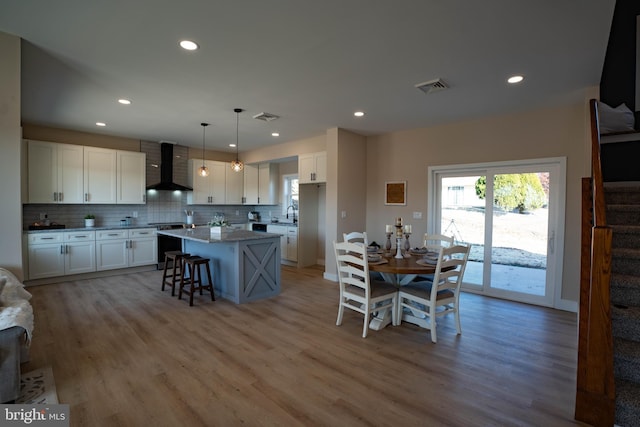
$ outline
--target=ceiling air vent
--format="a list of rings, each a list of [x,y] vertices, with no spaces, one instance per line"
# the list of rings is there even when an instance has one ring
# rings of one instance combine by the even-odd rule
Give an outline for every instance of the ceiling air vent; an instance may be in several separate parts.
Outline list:
[[[279,116],[270,113],[262,112],[252,117],[255,119],[261,120],[267,122],[273,121],[279,118]]]
[[[438,78],[433,80],[421,83],[416,84],[415,87],[420,90],[426,94],[430,94],[430,93],[446,89],[449,87],[442,79]]]

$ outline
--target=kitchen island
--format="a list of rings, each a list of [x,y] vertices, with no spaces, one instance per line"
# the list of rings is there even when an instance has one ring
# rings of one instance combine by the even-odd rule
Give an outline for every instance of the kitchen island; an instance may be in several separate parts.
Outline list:
[[[220,296],[238,304],[279,295],[281,287],[281,271],[280,261],[281,257],[280,238],[279,234],[224,228],[221,234],[211,234],[209,226],[185,229],[169,230],[158,230],[157,233],[182,239],[182,251],[209,259],[216,296]]]

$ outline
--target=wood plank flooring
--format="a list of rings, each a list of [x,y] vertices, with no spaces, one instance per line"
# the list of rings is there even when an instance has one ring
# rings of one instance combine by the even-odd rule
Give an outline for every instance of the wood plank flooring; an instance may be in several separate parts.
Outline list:
[[[36,322],[30,362],[22,366],[23,372],[48,365],[52,366],[60,402],[71,405],[71,426],[426,426],[559,426],[584,425],[573,420],[577,339],[575,314],[467,294],[462,294],[462,336],[456,336],[453,315],[439,319],[438,344],[432,344],[428,332],[408,324],[370,332],[366,339],[361,338],[362,316],[347,309],[342,326],[336,326],[338,284],[322,279],[322,270],[283,267],[282,294],[276,298],[238,306],[220,298],[213,303],[207,295],[195,298],[193,307],[161,290],[161,271],[156,271],[30,287]]]

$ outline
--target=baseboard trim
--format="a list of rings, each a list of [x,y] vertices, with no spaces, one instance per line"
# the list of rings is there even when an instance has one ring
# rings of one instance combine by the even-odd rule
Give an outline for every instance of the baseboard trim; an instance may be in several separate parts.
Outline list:
[[[157,270],[157,264],[147,265],[148,266],[133,267],[121,269],[107,270],[81,274],[68,275],[23,281],[26,287],[66,282],[70,281],[95,278],[106,277],[117,275],[148,271]]]

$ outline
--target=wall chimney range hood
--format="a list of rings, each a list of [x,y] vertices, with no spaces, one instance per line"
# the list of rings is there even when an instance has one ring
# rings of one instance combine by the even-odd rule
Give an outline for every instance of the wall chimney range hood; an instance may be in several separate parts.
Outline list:
[[[174,164],[173,145],[172,143],[162,142],[161,147],[160,178],[160,182],[146,187],[147,190],[168,191],[193,191],[193,189],[177,183],[173,179],[173,168]]]

